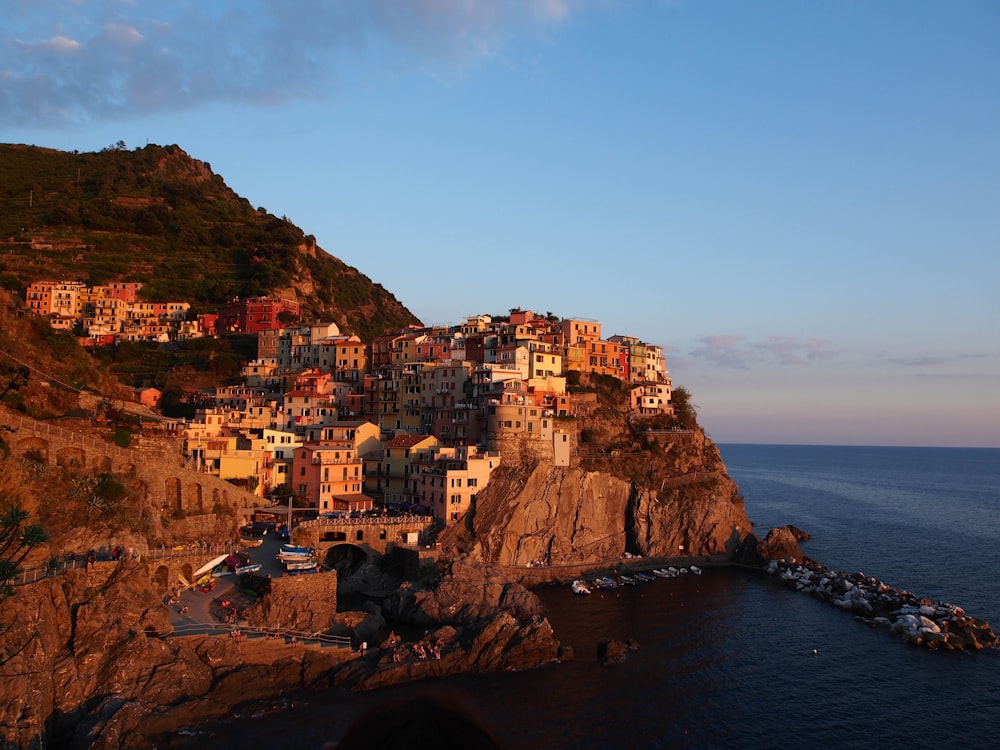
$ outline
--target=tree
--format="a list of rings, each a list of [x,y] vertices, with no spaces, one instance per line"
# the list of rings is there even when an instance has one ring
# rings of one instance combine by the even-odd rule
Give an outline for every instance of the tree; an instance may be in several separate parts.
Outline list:
[[[20,572],[20,565],[33,548],[48,541],[48,535],[40,524],[26,524],[30,514],[17,503],[6,499],[0,515],[0,582],[6,583]]]
[[[689,428],[695,426],[697,422],[697,418],[695,405],[691,403],[691,393],[684,387],[677,387],[672,390],[671,399],[675,417],[680,424]]]

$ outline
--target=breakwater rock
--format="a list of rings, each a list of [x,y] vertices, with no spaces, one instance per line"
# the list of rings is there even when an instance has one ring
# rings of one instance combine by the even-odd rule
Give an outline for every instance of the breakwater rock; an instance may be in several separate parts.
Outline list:
[[[919,597],[912,593],[896,589],[877,579],[860,573],[850,574],[831,570],[813,561],[800,563],[771,560],[764,568],[767,573],[780,579],[788,586],[852,613],[859,619],[875,627],[882,627],[911,644],[942,650],[1000,648],[1000,640],[987,622],[971,617],[960,607]]]

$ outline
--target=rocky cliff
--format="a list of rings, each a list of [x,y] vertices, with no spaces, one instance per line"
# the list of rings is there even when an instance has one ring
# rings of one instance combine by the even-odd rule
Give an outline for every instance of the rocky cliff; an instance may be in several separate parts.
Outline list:
[[[385,616],[420,626],[430,633],[420,644],[428,649],[418,656],[413,643],[398,643],[399,656],[373,645],[383,616],[361,613],[323,614],[328,632],[349,635],[356,641],[368,638],[373,647],[368,653],[260,636],[237,642],[225,635],[162,637],[172,632],[167,609],[151,590],[148,571],[137,560],[102,564],[20,588],[3,602],[0,638],[0,748],[70,747],[75,748],[155,748],[158,736],[225,716],[237,705],[308,687],[341,686],[360,690],[462,672],[530,668],[556,659],[560,647],[536,597],[518,584],[507,581],[498,569],[467,560],[442,568],[440,578],[427,590],[405,585],[385,604]],[[277,599],[262,610],[261,618],[298,611],[298,593],[291,586],[272,592]]]
[[[619,560],[624,554],[657,557],[716,557],[733,560],[743,553],[746,542],[756,542],[737,487],[728,474],[715,445],[698,429],[674,436],[672,442],[642,456],[645,471],[625,477],[612,473],[612,466],[596,470],[580,465],[563,468],[544,463],[501,467],[495,472],[487,488],[479,495],[470,527],[451,531],[445,538],[446,543],[467,550],[485,560],[507,566],[597,566]]]
[[[343,649],[292,648],[282,640],[256,640],[239,644],[224,636],[160,637],[171,632],[168,611],[149,586],[149,575],[141,562],[123,562],[70,571],[62,576],[21,588],[3,602],[0,653],[5,661],[0,668],[0,747],[147,748],[156,734],[222,716],[234,705],[322,681],[353,655]]]

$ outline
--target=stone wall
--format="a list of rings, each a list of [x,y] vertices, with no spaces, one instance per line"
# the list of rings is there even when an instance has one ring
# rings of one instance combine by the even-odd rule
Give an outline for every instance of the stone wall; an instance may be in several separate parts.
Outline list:
[[[0,407],[0,422],[6,431],[2,435],[14,456],[34,455],[52,466],[58,466],[69,472],[113,472],[129,480],[141,491],[143,501],[170,521],[164,538],[180,541],[200,539],[209,534],[234,532],[239,510],[259,505],[260,498],[217,477],[185,468],[176,441],[146,439],[140,440],[137,449],[123,448],[82,430],[73,430],[51,423],[39,421]],[[231,523],[225,520],[226,530],[219,531],[219,515],[231,515]],[[191,518],[201,516],[200,522]]]
[[[270,579],[270,591],[261,597],[260,606],[248,614],[252,625],[277,629],[284,629],[302,632],[325,632],[331,625],[336,614],[338,577],[335,571],[304,575],[286,576]]]

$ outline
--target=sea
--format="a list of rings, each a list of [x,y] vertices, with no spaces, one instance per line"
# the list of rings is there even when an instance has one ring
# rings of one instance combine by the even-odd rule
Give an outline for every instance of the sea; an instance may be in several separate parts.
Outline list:
[[[507,748],[563,748],[578,750],[680,748],[837,749],[992,747],[1000,742],[1000,652],[935,652],[915,647],[753,570],[711,567],[702,573],[581,597],[564,585],[537,589],[559,640],[575,649],[574,660],[523,672],[460,676],[361,694],[332,690],[309,692],[239,709],[232,719],[176,736],[169,747],[317,749],[340,738],[346,726],[364,712],[391,711],[395,702],[427,694],[463,705]],[[1000,630],[1000,449],[856,447],[721,444],[722,458],[746,501],[747,514],[761,537],[772,527],[791,523],[812,535],[803,545],[804,554],[836,570],[863,573],[924,597],[956,604]],[[621,664],[605,667],[597,659],[599,643],[611,639],[632,639],[637,646]]]

